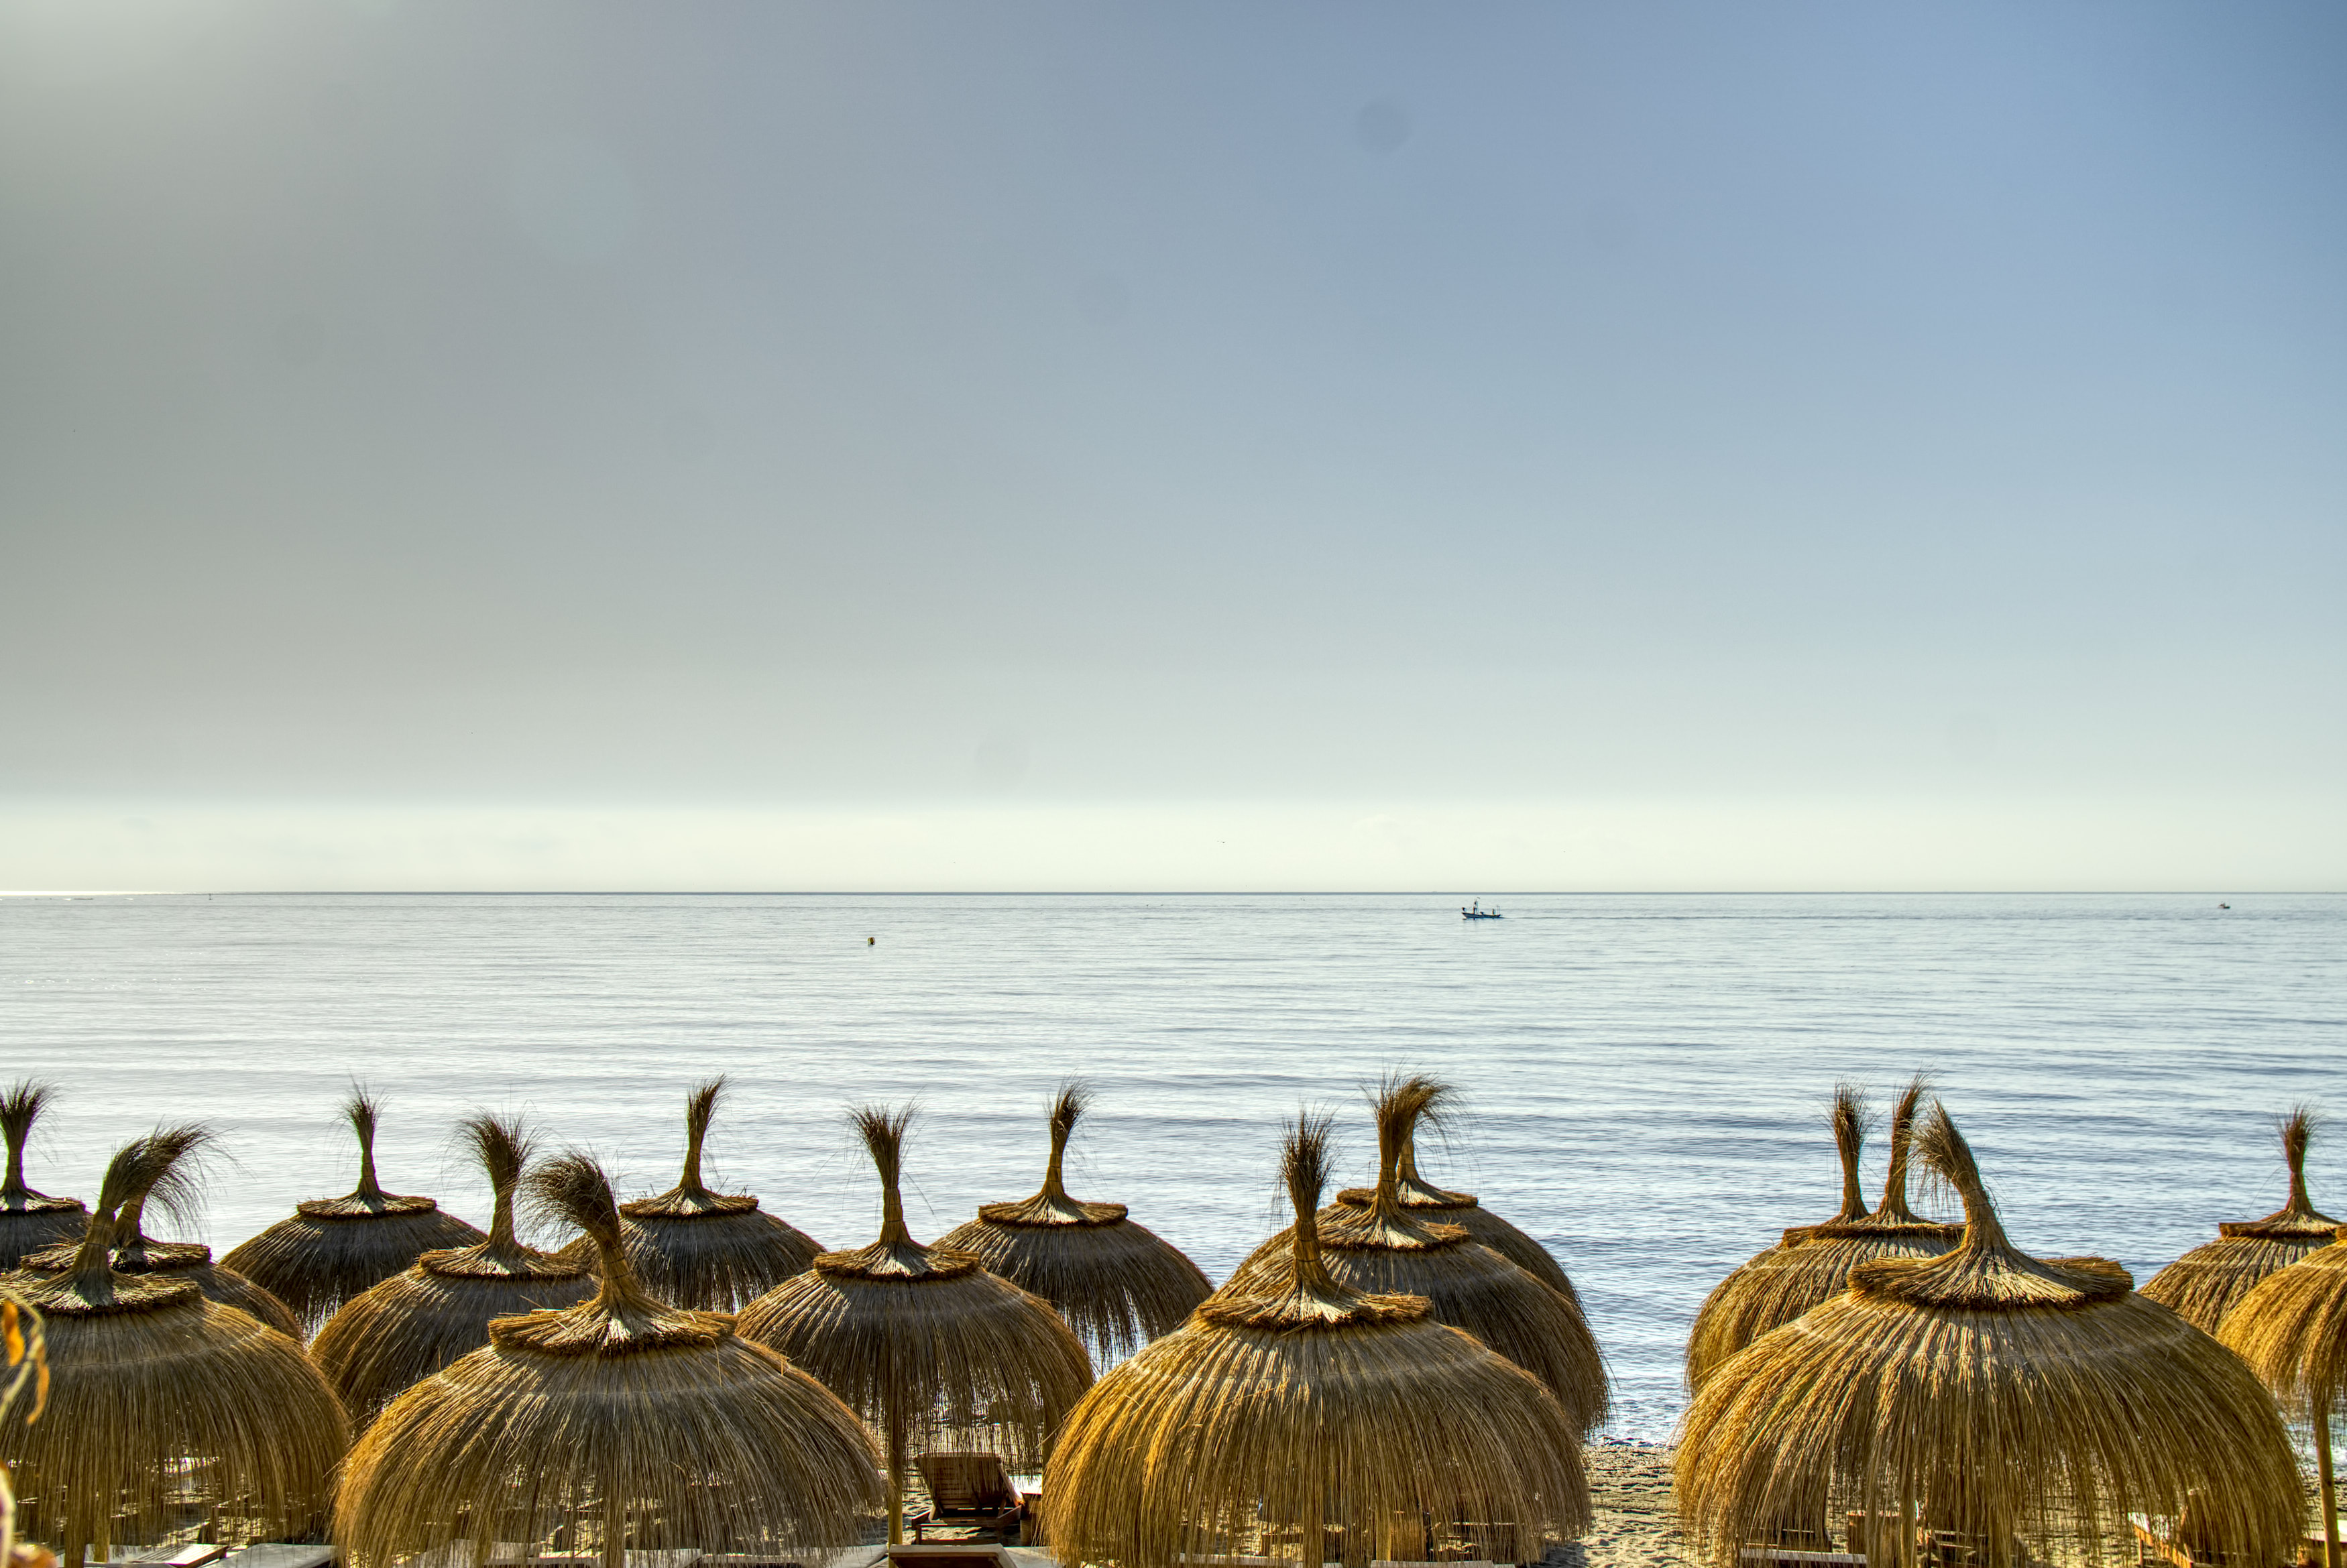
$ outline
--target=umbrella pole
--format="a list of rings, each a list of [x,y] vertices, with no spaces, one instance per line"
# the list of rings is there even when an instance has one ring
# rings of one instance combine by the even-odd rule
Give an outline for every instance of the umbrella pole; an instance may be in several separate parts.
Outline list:
[[[603,1568],[625,1568],[625,1533],[616,1470],[606,1471],[603,1481]]]
[[[889,1406],[887,1435],[889,1492],[888,1541],[891,1545],[904,1544],[904,1481],[907,1444],[904,1420],[897,1401],[892,1400]]]
[[[2318,1481],[2325,1537],[2326,1568],[2342,1568],[2342,1544],[2339,1539],[2339,1525],[2329,1418],[2329,1399],[2316,1401],[2312,1413],[2312,1433],[2317,1462]]]

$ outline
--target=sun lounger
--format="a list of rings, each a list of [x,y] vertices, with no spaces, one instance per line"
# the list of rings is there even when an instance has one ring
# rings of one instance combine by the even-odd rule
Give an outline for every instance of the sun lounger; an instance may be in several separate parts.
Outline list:
[[[230,1553],[220,1561],[220,1568],[330,1568],[336,1559],[336,1547],[322,1543],[268,1543],[251,1545]]]
[[[998,1454],[979,1452],[943,1452],[917,1455],[916,1461],[931,1502],[926,1512],[907,1522],[917,1543],[931,1530],[964,1530],[1007,1545],[1018,1545],[1026,1516],[1026,1500]]]
[[[1017,1559],[1000,1546],[979,1542],[893,1544],[887,1549],[887,1560],[892,1568],[1023,1568]]]
[[[1527,1561],[1520,1547],[1520,1532],[1516,1524],[1466,1521],[1451,1521],[1435,1524],[1429,1545],[1437,1555],[1436,1561],[1464,1562],[1488,1562],[1499,1564],[1513,1564]],[[1537,1561],[1542,1553],[1542,1543],[1534,1540],[1532,1560]]]
[[[2128,1521],[2137,1543],[2139,1564],[2162,1563],[2170,1568],[2217,1568],[2228,1561],[2223,1553],[2211,1550],[2201,1538],[2202,1532],[2196,1525],[2193,1504],[2188,1498],[2183,1515],[2170,1523],[2139,1513],[2129,1513]]]

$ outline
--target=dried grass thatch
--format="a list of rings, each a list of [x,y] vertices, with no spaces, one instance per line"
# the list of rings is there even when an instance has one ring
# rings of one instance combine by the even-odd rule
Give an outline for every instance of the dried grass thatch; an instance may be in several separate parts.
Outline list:
[[[762,1209],[755,1196],[715,1194],[702,1183],[702,1158],[706,1133],[727,1081],[722,1074],[697,1086],[688,1097],[686,1125],[688,1139],[682,1178],[676,1186],[656,1196],[621,1205],[627,1252],[641,1284],[675,1305],[694,1309],[736,1311],[782,1281],[805,1270],[823,1248],[813,1237]],[[566,1257],[592,1266],[598,1253],[589,1240],[583,1237],[563,1249]]]
[[[2157,1273],[2142,1288],[2143,1295],[2165,1304],[2204,1330],[2215,1334],[2229,1311],[2267,1277],[2326,1247],[2342,1222],[2315,1211],[2308,1199],[2303,1167],[2308,1147],[2318,1123],[2310,1107],[2300,1105],[2276,1122],[2290,1175],[2289,1199],[2281,1208],[2258,1220],[2220,1223],[2219,1239],[2192,1249]]]
[[[1917,1527],[1949,1533],[1985,1568],[2018,1563],[2024,1543],[2050,1557],[2055,1543],[2093,1559],[2108,1535],[2127,1536],[2129,1512],[2180,1520],[2191,1500],[2196,1556],[2246,1564],[2282,1563],[2292,1556],[2304,1504],[2287,1436],[2272,1400],[2239,1359],[2173,1313],[2134,1292],[2126,1270],[2104,1258],[2034,1259],[2007,1240],[1967,1145],[1937,1106],[1917,1135],[1918,1153],[1962,1195],[1967,1223],[1962,1245],[1937,1257],[1885,1257],[1857,1268],[1847,1292],[1757,1340],[1714,1372],[1687,1416],[1675,1461],[1681,1523],[1696,1546],[1729,1568],[1744,1543],[1823,1543],[1829,1510],[1884,1522],[1858,1546],[1881,1568],[1914,1561]]]
[[[37,1311],[0,1287],[0,1420],[20,1413],[26,1425],[36,1421],[46,1408],[49,1377],[43,1322]],[[20,1559],[16,1551],[16,1496],[5,1463],[0,1465],[0,1563],[17,1568],[56,1568],[57,1559],[35,1548]]]
[[[1245,1553],[1296,1558],[1319,1568],[1330,1526],[1343,1531],[1338,1558],[1355,1565],[1374,1558],[1427,1561],[1436,1536],[1469,1521],[1483,1528],[1478,1557],[1498,1538],[1522,1543],[1505,1556],[1538,1558],[1543,1536],[1578,1534],[1590,1516],[1578,1422],[1541,1381],[1466,1334],[1436,1322],[1423,1297],[1362,1293],[1328,1268],[1313,1223],[1327,1175],[1327,1120],[1306,1116],[1287,1131],[1282,1171],[1295,1217],[1295,1243],[1244,1288],[1235,1278],[1198,1308],[1186,1324],[1104,1375],[1069,1419],[1044,1477],[1044,1536],[1061,1563],[1156,1568]]]
[[[1414,1135],[1401,1152],[1396,1186],[1401,1205],[1421,1220],[1460,1227],[1475,1240],[1489,1247],[1566,1297],[1579,1310],[1582,1305],[1574,1286],[1554,1257],[1535,1237],[1481,1204],[1476,1195],[1439,1187],[1422,1177],[1416,1164]],[[1337,1203],[1349,1207],[1367,1208],[1374,1203],[1376,1187],[1348,1188],[1337,1193]],[[1437,1105],[1455,1093],[1450,1084],[1432,1080],[1438,1092]]]
[[[468,1543],[477,1563],[497,1541],[600,1556],[608,1568],[621,1568],[628,1551],[680,1549],[805,1557],[821,1545],[851,1542],[880,1493],[868,1436],[851,1412],[811,1377],[735,1334],[729,1317],[673,1308],[654,1298],[632,1278],[608,1179],[589,1157],[571,1153],[533,1169],[526,1185],[544,1210],[586,1233],[600,1249],[600,1286],[589,1302],[494,1320],[488,1344],[405,1391],[384,1410],[352,1454],[335,1506],[335,1538],[355,1568],[379,1568],[456,1543]]]
[[[30,1188],[24,1176],[24,1149],[31,1130],[55,1090],[52,1085],[28,1078],[16,1081],[0,1097],[0,1133],[6,1139],[5,1181],[0,1181],[0,1270],[16,1268],[24,1256],[46,1247],[77,1240],[87,1227],[87,1210],[79,1199],[48,1196]]]
[[[2347,1402],[2347,1227],[2338,1227],[2330,1244],[2273,1273],[2250,1290],[2226,1316],[2219,1331],[2221,1341],[2240,1355],[2260,1380],[2311,1426],[2330,1568],[2342,1568],[2342,1559],[2330,1422]]]
[[[184,1159],[201,1141],[179,1127],[133,1141],[113,1157],[73,1268],[60,1274],[14,1273],[6,1284],[44,1315],[52,1382],[47,1414],[33,1427],[0,1426],[0,1456],[15,1471],[27,1532],[61,1545],[65,1563],[195,1524],[222,1542],[310,1533],[323,1525],[331,1474],[349,1441],[347,1420],[330,1388],[293,1339],[242,1311],[205,1299],[193,1279],[169,1274],[125,1275],[108,1267],[121,1207],[136,1194],[167,1213],[181,1212],[191,1193]]]
[[[108,1266],[118,1274],[169,1276],[192,1280],[206,1298],[247,1312],[270,1327],[298,1339],[302,1331],[291,1309],[274,1295],[236,1271],[213,1262],[211,1248],[201,1244],[161,1241],[145,1236],[142,1220],[148,1194],[135,1191],[122,1204],[116,1220]],[[156,1137],[179,1141],[178,1168],[190,1170],[216,1140],[209,1129],[189,1125],[159,1131]],[[28,1271],[55,1274],[71,1270],[79,1256],[79,1242],[55,1245],[27,1255],[20,1265]]]
[[[900,1192],[902,1146],[912,1113],[874,1106],[852,1112],[851,1120],[875,1162],[884,1190],[883,1225],[877,1241],[862,1249],[820,1255],[810,1270],[776,1287],[742,1313],[739,1329],[810,1370],[883,1433],[890,1495],[890,1540],[902,1540],[902,1487],[913,1445],[947,1431],[1001,1453],[1016,1467],[1039,1464],[1059,1423],[1092,1381],[1092,1366],[1081,1340],[1048,1303],[986,1270],[973,1255],[917,1244],[906,1227]]]
[[[399,1392],[490,1342],[491,1321],[536,1309],[573,1307],[593,1297],[598,1289],[585,1265],[521,1245],[516,1235],[514,1207],[516,1191],[531,1152],[531,1140],[517,1121],[478,1113],[459,1125],[489,1176],[496,1201],[488,1239],[467,1247],[427,1252],[410,1268],[372,1288],[343,1306],[318,1333],[310,1349],[362,1427]]]
[[[1691,1331],[1686,1356],[1686,1374],[1690,1389],[1698,1392],[1713,1370],[1753,1340],[1842,1292],[1854,1267],[1881,1257],[1937,1256],[1957,1244],[1963,1227],[1924,1220],[1908,1206],[1908,1180],[1911,1133],[1926,1082],[1920,1074],[1902,1094],[1893,1111],[1890,1162],[1881,1200],[1871,1213],[1787,1230],[1778,1245],[1765,1250],[1731,1273],[1707,1296]],[[1854,1089],[1843,1084],[1837,1089],[1832,1118],[1844,1171],[1844,1214],[1857,1191],[1857,1165],[1865,1128],[1862,1103]]]
[[[359,1142],[361,1159],[358,1186],[346,1197],[302,1201],[295,1213],[234,1248],[220,1261],[272,1293],[292,1309],[306,1333],[313,1333],[345,1302],[411,1266],[425,1251],[462,1247],[486,1239],[478,1228],[445,1212],[430,1197],[387,1194],[377,1180],[373,1148],[379,1106],[364,1089],[355,1088],[343,1109]]]
[[[1062,1086],[1051,1110],[1051,1155],[1040,1191],[1022,1202],[984,1205],[976,1218],[939,1237],[938,1247],[972,1254],[990,1271],[1051,1303],[1102,1359],[1114,1359],[1179,1326],[1213,1288],[1204,1273],[1180,1250],[1127,1217],[1126,1205],[1075,1201],[1063,1186],[1063,1156],[1071,1134],[1091,1101],[1089,1086],[1072,1080]]]
[[[1427,1222],[1401,1205],[1399,1194],[1399,1156],[1420,1118],[1442,1098],[1442,1085],[1426,1077],[1387,1080],[1375,1101],[1379,1148],[1379,1176],[1372,1203],[1364,1208],[1333,1204],[1316,1216],[1317,1243],[1327,1268],[1342,1283],[1363,1293],[1419,1295],[1429,1299],[1435,1320],[1464,1330],[1541,1379],[1554,1392],[1583,1433],[1599,1427],[1608,1409],[1608,1378],[1601,1352],[1583,1316],[1570,1301],[1456,1226]],[[1245,1294],[1286,1270],[1297,1232],[1290,1226],[1257,1249],[1235,1270],[1225,1288]]]

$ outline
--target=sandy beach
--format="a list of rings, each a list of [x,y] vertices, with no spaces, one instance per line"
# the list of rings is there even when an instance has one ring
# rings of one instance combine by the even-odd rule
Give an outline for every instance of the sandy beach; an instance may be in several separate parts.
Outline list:
[[[1661,1445],[1606,1440],[1584,1450],[1593,1501],[1593,1522],[1583,1541],[1567,1544],[1553,1560],[1582,1568],[1680,1568],[1691,1563],[1679,1536],[1672,1491],[1671,1450]]]

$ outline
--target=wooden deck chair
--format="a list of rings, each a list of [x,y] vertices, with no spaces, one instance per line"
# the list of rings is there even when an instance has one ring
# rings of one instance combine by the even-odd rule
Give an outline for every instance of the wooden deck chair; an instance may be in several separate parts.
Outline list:
[[[973,1531],[979,1540],[991,1540],[1006,1545],[1018,1545],[1026,1515],[1025,1501],[999,1454],[978,1452],[941,1452],[918,1455],[915,1461],[931,1501],[926,1512],[910,1522],[916,1542],[923,1541],[929,1529]]]
[[[230,1553],[221,1560],[221,1568],[333,1568],[338,1555],[336,1547],[323,1543],[263,1543],[246,1546]]]
[[[2162,1522],[2139,1512],[2127,1515],[2137,1543],[2139,1564],[2165,1564],[2171,1568],[2219,1568],[2229,1560],[2212,1543],[2200,1509],[2201,1492],[2188,1492],[2183,1511],[2168,1530],[2161,1529]]]
[[[888,1568],[1021,1568],[1016,1559],[999,1546],[975,1542],[896,1544],[886,1548]]]

